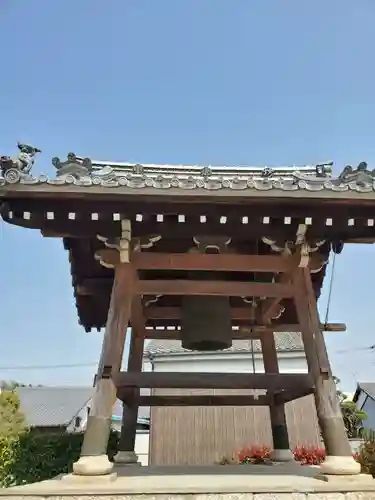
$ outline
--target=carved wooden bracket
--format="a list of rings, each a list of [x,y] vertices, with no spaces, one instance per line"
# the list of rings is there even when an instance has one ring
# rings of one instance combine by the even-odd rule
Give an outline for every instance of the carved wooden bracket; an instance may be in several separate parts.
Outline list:
[[[128,263],[130,260],[130,253],[131,231],[131,221],[127,219],[123,219],[121,222],[121,237],[117,238],[109,238],[99,235],[97,235],[98,240],[103,242],[107,248],[117,250],[119,254],[119,263]],[[102,263],[101,258],[98,258],[96,253],[94,258],[98,260]],[[105,262],[103,265],[105,267],[113,267],[113,265],[108,266]]]
[[[231,238],[226,236],[216,236],[202,235],[204,236],[198,235],[200,236],[193,236],[193,240],[197,247],[200,252],[204,253],[210,250],[214,250],[220,253],[225,253],[227,250],[227,248],[231,241]]]
[[[269,245],[273,251],[288,256],[295,254],[299,251],[300,257],[300,261],[297,267],[302,267],[304,268],[309,266],[311,254],[317,252],[321,246],[325,243],[325,240],[319,240],[312,242],[308,242],[306,236],[308,226],[304,224],[300,224],[297,229],[295,241],[279,241],[266,237],[262,238],[263,243]],[[311,270],[311,272],[318,272],[327,263],[325,262],[317,269]]]
[[[121,263],[126,263],[130,261],[130,253],[153,247],[152,246],[162,238],[158,235],[147,236],[139,238],[131,238],[131,224],[129,220],[121,220],[122,233],[121,237],[113,238],[108,238],[97,234],[97,239],[105,244],[105,248],[97,251],[94,256],[95,260],[99,261],[102,266],[108,268],[112,268]]]

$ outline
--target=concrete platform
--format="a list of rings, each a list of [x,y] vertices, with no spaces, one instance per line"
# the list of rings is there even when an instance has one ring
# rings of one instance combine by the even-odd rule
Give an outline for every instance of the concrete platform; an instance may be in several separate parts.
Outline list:
[[[68,475],[37,483],[0,490],[0,500],[39,500],[43,499],[58,500],[92,500],[155,500],[253,500],[375,500],[375,480],[368,475],[331,477],[327,480],[319,475],[319,467],[289,464],[261,465],[254,465],[183,467],[136,467],[116,466],[112,475],[100,477],[83,477]]]

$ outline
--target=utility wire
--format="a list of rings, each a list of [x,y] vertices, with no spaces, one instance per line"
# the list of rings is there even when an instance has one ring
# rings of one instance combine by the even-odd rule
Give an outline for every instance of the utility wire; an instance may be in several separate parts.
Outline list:
[[[31,365],[27,366],[23,365],[16,366],[18,365],[12,366],[0,366],[0,370],[4,371],[9,370],[46,370],[50,369],[69,368],[73,368],[88,367],[97,366],[97,363],[83,363],[79,364],[71,364],[49,365]]]

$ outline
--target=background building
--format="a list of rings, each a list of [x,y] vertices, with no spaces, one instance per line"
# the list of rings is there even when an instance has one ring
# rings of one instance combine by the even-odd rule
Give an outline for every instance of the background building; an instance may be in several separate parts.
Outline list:
[[[151,464],[211,464],[224,456],[231,456],[240,448],[257,444],[273,446],[268,407],[177,407],[151,408],[150,460]],[[232,349],[206,353],[182,350],[180,341],[168,340],[159,341],[153,340],[146,347],[144,369],[158,371],[187,372],[252,372],[263,373],[264,369],[260,342],[243,340],[233,342]],[[318,427],[313,395],[286,404],[288,425],[291,447],[301,444],[320,445],[320,433]],[[275,339],[278,353],[279,369],[281,373],[307,373],[307,366],[300,334],[296,333],[275,333]],[[221,394],[231,392],[214,390],[189,390],[189,394]],[[153,394],[186,394],[185,390],[154,390]],[[262,391],[254,391],[262,395]]]

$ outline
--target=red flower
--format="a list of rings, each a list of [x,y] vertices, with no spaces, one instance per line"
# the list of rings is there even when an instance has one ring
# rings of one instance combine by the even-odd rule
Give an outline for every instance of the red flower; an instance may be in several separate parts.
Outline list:
[[[303,465],[319,465],[324,461],[325,457],[325,452],[324,448],[321,448],[313,446],[300,446],[295,448],[293,452],[295,460],[299,462]]]

